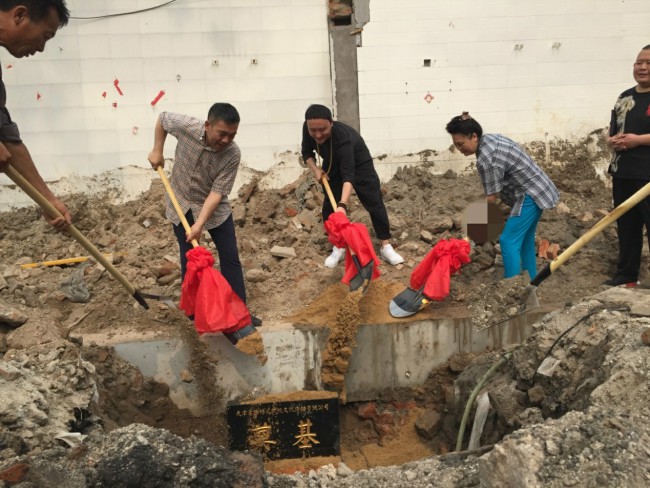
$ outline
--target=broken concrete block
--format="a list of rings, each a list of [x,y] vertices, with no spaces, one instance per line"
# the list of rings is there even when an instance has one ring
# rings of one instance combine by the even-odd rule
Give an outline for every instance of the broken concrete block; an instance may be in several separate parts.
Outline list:
[[[240,227],[244,225],[246,216],[246,209],[244,205],[237,205],[232,208],[233,221],[234,221],[235,225],[240,226]]]
[[[8,325],[14,328],[18,327],[22,325],[27,321],[29,317],[25,314],[15,309],[1,303],[0,304],[0,322]]]
[[[245,276],[248,281],[252,283],[260,283],[268,280],[270,276],[263,270],[259,268],[254,268],[246,271]]]
[[[246,204],[257,187],[259,180],[257,177],[254,177],[250,183],[240,189],[239,194],[242,204]]]
[[[571,211],[569,207],[564,203],[560,201],[556,207],[556,211],[561,215],[565,214],[569,214]]]
[[[426,220],[423,224],[426,228],[429,231],[433,234],[438,234],[443,232],[448,231],[454,226],[453,221],[450,217],[446,216],[435,216],[437,217],[432,217]]]
[[[22,373],[15,367],[8,363],[0,363],[0,378],[1,378],[7,381],[13,381],[21,377]]]
[[[426,439],[433,439],[435,435],[440,429],[442,426],[442,418],[440,414],[433,410],[427,410],[424,414],[417,419],[415,423],[415,429],[418,434]]]
[[[588,222],[592,221],[594,218],[593,214],[590,212],[586,212],[580,216],[579,219],[580,221],[585,223]]]
[[[317,218],[312,211],[305,209],[299,213],[296,217],[301,224],[308,230],[309,230],[315,226],[317,222]]]
[[[295,248],[278,246],[273,246],[270,252],[272,256],[283,258],[293,258],[297,257],[296,253],[294,249]]]

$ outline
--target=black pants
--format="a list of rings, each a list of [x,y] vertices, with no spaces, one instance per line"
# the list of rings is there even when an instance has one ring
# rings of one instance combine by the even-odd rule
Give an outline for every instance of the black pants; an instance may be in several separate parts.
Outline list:
[[[219,226],[208,230],[209,233],[217,249],[220,271],[235,293],[246,303],[246,294],[243,275],[243,271],[239,257],[233,218],[231,214],[225,222]],[[192,244],[185,241],[187,237],[184,229],[182,225],[173,225],[173,230],[179,245],[181,264],[181,271],[182,279],[184,279],[187,263],[186,253],[192,248]],[[191,211],[187,212],[186,217],[191,227],[195,223]]]
[[[640,268],[643,243],[643,226],[649,231],[649,247],[650,245],[650,197],[647,197],[617,220],[619,251],[619,256],[616,276],[630,282],[637,281]],[[643,180],[613,178],[613,193],[614,205],[618,206],[649,182]]]
[[[375,171],[369,174],[356,175],[355,180],[354,189],[362,205],[369,213],[374,230],[378,239],[383,240],[387,240],[391,238],[389,222],[387,213],[382,196],[379,178]],[[336,201],[341,199],[343,182],[339,180],[329,180],[330,186]],[[323,191],[326,196],[322,209],[323,223],[334,211],[324,189],[323,188]]]

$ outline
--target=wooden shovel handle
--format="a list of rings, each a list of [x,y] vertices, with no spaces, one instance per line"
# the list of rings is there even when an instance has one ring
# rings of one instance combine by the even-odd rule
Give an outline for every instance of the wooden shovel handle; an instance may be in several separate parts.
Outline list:
[[[188,235],[191,229],[189,224],[179,203],[174,193],[170,183],[162,167],[158,166],[156,169],[162,181],[168,195],[186,232]],[[196,247],[199,245],[197,240],[192,240],[192,246]]]
[[[541,270],[537,274],[531,281],[531,285],[537,286],[559,268],[565,262],[600,233],[610,224],[615,221],[635,206],[644,199],[650,195],[650,183],[649,182],[599,221],[588,231],[578,239],[556,258],[548,264]]]
[[[135,288],[99,251],[73,224],[66,225],[66,231],[78,242],[108,271],[113,275],[116,279],[144,308],[149,308]],[[14,168],[9,164],[5,171],[6,175],[13,181],[48,214],[53,217],[62,217],[61,213],[55,207]]]
[[[601,232],[610,224],[618,219],[644,199],[650,195],[650,183],[649,182],[599,221],[595,225],[555,259],[551,263],[551,271],[554,271]]]
[[[326,177],[324,176],[323,175],[322,182],[328,196],[332,207],[335,212],[337,208],[337,205],[328,181]]]

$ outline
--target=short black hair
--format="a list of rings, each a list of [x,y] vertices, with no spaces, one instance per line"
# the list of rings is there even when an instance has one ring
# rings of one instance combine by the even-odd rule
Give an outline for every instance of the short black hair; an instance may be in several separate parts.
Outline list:
[[[305,120],[322,119],[332,121],[332,114],[329,108],[323,105],[315,104],[311,104],[307,109],[305,113]]]
[[[642,50],[650,50],[650,44],[647,45],[642,48]]]
[[[33,21],[38,22],[46,18],[49,14],[51,8],[54,8],[58,14],[60,27],[67,25],[70,17],[70,12],[66,5],[65,0],[0,0],[0,11],[6,12],[13,8],[21,5],[27,8],[30,17]]]
[[[446,126],[446,130],[450,135],[457,134],[461,134],[469,137],[473,134],[476,134],[479,139],[482,135],[483,131],[481,125],[476,120],[472,118],[466,113],[465,114],[453,117]]]
[[[220,120],[228,124],[234,124],[240,122],[240,116],[236,108],[232,105],[228,103],[215,103],[210,107],[208,114],[208,121],[211,125],[215,122]]]

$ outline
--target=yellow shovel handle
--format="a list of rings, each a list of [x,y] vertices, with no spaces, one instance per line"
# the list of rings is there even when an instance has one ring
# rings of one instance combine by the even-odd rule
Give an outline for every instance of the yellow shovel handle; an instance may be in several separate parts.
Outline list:
[[[186,232],[188,235],[191,229],[182,209],[174,193],[170,183],[162,167],[158,166],[156,169],[162,181],[168,195]],[[198,247],[198,241],[192,240],[192,247]]]
[[[603,231],[605,227],[618,219],[644,199],[650,195],[650,183],[649,182],[599,221],[588,231],[578,239],[556,258],[550,264],[550,271],[554,271],[583,247],[597,235]]]
[[[125,289],[145,308],[149,308],[135,288],[99,251],[73,224],[66,225],[66,231],[90,253],[106,270],[110,272]],[[35,188],[17,170],[8,164],[4,173],[13,181],[48,214],[53,217],[62,217],[61,213]]]

